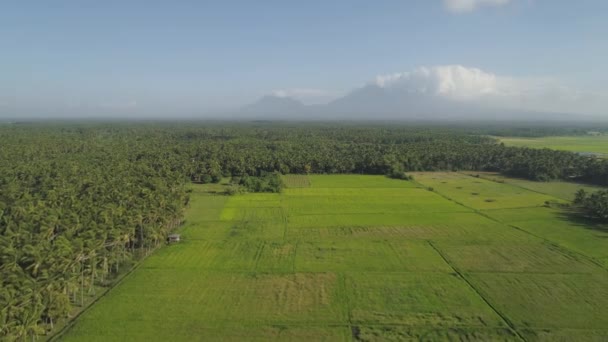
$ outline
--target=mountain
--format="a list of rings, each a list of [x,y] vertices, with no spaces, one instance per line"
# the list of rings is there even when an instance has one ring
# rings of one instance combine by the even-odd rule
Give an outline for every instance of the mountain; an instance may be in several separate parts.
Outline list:
[[[446,120],[450,121],[465,120],[523,120],[527,121],[544,119],[563,120],[573,119],[571,115],[554,113],[543,113],[526,110],[499,108],[491,105],[491,99],[481,98],[470,101],[458,101],[442,96],[414,90],[396,87],[382,87],[375,84],[369,84],[352,91],[346,95],[324,105],[306,105],[294,99],[286,97],[266,96],[254,103],[243,108],[240,112],[248,117],[252,116],[265,119],[281,119],[344,120]]]
[[[399,89],[383,88],[373,84],[356,89],[345,96],[335,100],[327,104],[326,108],[328,112],[338,116],[345,116],[358,119],[370,118],[389,119],[439,119],[466,114],[471,111],[460,103],[446,100],[440,97],[419,93],[413,93]]]

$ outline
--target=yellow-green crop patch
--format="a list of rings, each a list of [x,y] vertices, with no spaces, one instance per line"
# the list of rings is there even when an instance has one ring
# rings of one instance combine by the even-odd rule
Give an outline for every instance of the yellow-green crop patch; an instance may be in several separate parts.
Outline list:
[[[472,211],[453,202],[445,200],[435,193],[422,189],[406,189],[390,195],[382,189],[372,189],[354,194],[351,189],[346,189],[343,194],[334,189],[333,195],[300,195],[290,194],[286,199],[285,203],[290,215],[341,214],[354,214],[417,213],[448,212],[459,212]]]
[[[369,221],[374,223],[383,222],[392,224],[377,226],[365,226],[357,217],[337,215],[324,221],[325,216],[317,217],[316,226],[308,227],[300,227],[292,224],[291,221],[297,220],[297,216],[290,218],[290,223],[287,233],[287,238],[291,240],[320,241],[343,239],[369,239],[412,240],[457,241],[463,243],[483,243],[481,244],[510,242],[527,243],[533,241],[537,242],[542,240],[524,232],[506,226],[474,213],[434,213],[432,214],[408,215],[390,215],[377,215],[372,217],[365,215]],[[349,220],[349,224],[334,226],[336,220],[344,217]],[[312,219],[319,215],[311,215]]]
[[[297,247],[297,256],[295,262],[295,270],[305,272],[322,272],[326,271],[337,272],[347,272],[355,269],[365,272],[396,272],[437,271],[448,272],[452,270],[436,251],[426,243],[410,241],[391,242],[387,241],[345,240],[346,241],[310,242],[300,242]]]
[[[416,187],[416,184],[408,181],[393,179],[380,175],[309,175],[308,177],[313,188],[352,188],[357,189],[380,188],[409,188]]]
[[[545,201],[559,201],[557,193],[570,193],[572,185],[547,193],[502,179],[483,179],[460,173],[415,173],[415,182],[390,179],[383,176],[342,175],[283,175],[287,187],[281,194],[252,194],[222,195],[224,185],[194,185],[189,209],[180,231],[183,241],[163,247],[145,260],[139,267],[78,319],[61,339],[68,341],[101,341],[118,340],[141,341],[266,341],[271,340],[312,341],[493,340],[604,340],[608,335],[608,232],[600,226],[574,220],[559,209],[543,207]]]
[[[285,217],[284,210],[280,207],[227,207],[223,209],[220,219],[223,221],[284,221]]]
[[[199,240],[221,240],[226,238],[233,230],[238,228],[239,222],[211,221],[205,221],[204,225],[206,229],[200,229],[201,225],[201,222],[186,221],[183,226],[181,231],[182,237],[185,242],[189,242]]]
[[[227,221],[231,224],[231,228],[226,239],[230,240],[239,239],[244,239],[272,241],[283,241],[286,230],[286,226],[285,222],[273,221]]]
[[[186,222],[194,225],[205,224],[202,222],[219,220],[223,209],[228,199],[226,196],[212,195],[194,195],[198,199],[191,202],[189,214],[186,218]]]
[[[79,336],[86,336],[86,342],[129,341],[163,341],[182,342],[201,341],[222,342],[226,341],[233,342],[251,341],[255,342],[280,341],[312,341],[331,342],[350,341],[352,333],[348,327],[328,327],[283,325],[275,326],[241,326],[209,327],[202,325],[194,324],[189,321],[179,322],[171,322],[171,329],[156,329],[147,322],[137,321],[115,322],[117,328],[112,331],[108,331],[104,328],[90,325],[85,326],[79,325],[73,328],[71,333],[64,339],[68,341],[82,341]],[[164,325],[164,322],[157,322],[157,325]]]
[[[289,218],[287,236],[292,239],[311,240],[327,239],[331,237],[338,238],[366,238],[393,239],[398,238],[416,240],[441,240],[460,241],[466,243],[492,243],[541,241],[540,239],[487,218],[474,213],[421,213],[417,214],[363,214],[357,215],[349,214],[293,216]]]
[[[184,242],[189,244],[188,248],[167,248],[150,257],[148,261],[140,267],[156,269],[160,268],[169,269],[195,269],[203,271],[234,272],[251,272],[258,271],[262,272],[279,271],[285,272],[293,270],[294,260],[293,260],[296,248],[296,244],[270,241],[252,240],[245,240],[232,242],[210,241],[202,241]]]
[[[406,196],[411,193],[412,190],[417,190],[417,188],[358,188],[350,187],[343,188],[334,187],[330,188],[301,188],[285,189],[283,192],[287,199],[293,196],[310,196],[314,197],[325,196],[332,196],[337,197],[348,196],[363,197],[361,196],[384,197],[397,197]]]
[[[306,175],[295,175],[291,174],[289,175],[283,175],[281,178],[286,187],[291,188],[307,188],[311,186],[310,178]]]
[[[255,194],[237,195],[228,197],[223,207],[230,208],[259,208],[276,207],[280,207],[281,196],[279,194],[263,193],[253,193]]]

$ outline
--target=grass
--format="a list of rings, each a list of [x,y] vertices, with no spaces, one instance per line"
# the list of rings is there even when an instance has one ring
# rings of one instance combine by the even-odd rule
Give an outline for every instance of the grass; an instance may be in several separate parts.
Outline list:
[[[452,202],[444,201],[435,193],[422,189],[415,188],[407,189],[392,189],[388,192],[384,189],[367,189],[367,191],[354,192],[353,189],[341,189],[332,189],[331,195],[311,195],[319,189],[310,189],[310,193],[304,195],[290,191],[286,192],[289,212],[291,216],[330,214],[390,214],[442,212],[454,212],[471,211]]]
[[[479,210],[486,209],[511,208],[542,206],[546,201],[559,202],[565,202],[557,197],[542,193],[534,192],[518,187],[481,178],[471,177],[467,175],[458,173],[412,173],[417,181],[436,190],[440,193],[449,198],[468,207]]]
[[[381,188],[390,189],[409,188],[416,187],[415,183],[402,180],[388,178],[382,175],[349,175],[345,177],[344,175],[309,175],[308,177],[313,188],[351,188],[358,189]]]
[[[414,328],[406,326],[387,325],[383,326],[357,326],[357,332],[358,340],[365,341],[507,341],[518,340],[518,337],[510,329],[475,328],[468,327],[436,328]]]
[[[536,209],[514,210],[494,210],[484,212],[490,216],[496,218],[562,247],[593,259],[602,264],[608,267],[608,229],[604,226],[587,222],[573,221],[564,215],[558,209],[541,208]]]
[[[583,189],[588,192],[592,192],[604,189],[603,187],[579,183],[559,181],[537,182],[524,179],[506,177],[497,173],[489,172],[468,172],[469,175],[479,175],[479,177],[497,182],[509,184],[529,190],[547,194],[564,200],[570,201],[574,200],[575,195],[578,190]]]
[[[300,227],[292,221],[298,217],[291,218],[287,235],[288,239],[295,239],[313,241],[336,239],[374,239],[440,241],[459,241],[463,243],[503,243],[508,241],[521,243],[540,240],[524,232],[515,230],[472,212],[463,213],[429,213],[402,215],[361,215],[354,217],[354,215],[318,216],[316,225],[305,227]],[[338,220],[343,218],[348,221],[346,225],[331,226]],[[366,227],[361,220],[363,217],[376,225]],[[378,224],[383,221],[385,225]]]
[[[118,340],[141,341],[253,341],[282,340],[298,341],[505,340],[602,340],[608,337],[608,233],[600,226],[572,220],[557,209],[543,207],[545,200],[567,202],[573,185],[561,182],[545,187],[488,174],[479,178],[460,173],[416,173],[414,182],[389,179],[382,176],[341,175],[294,175],[282,176],[287,187],[282,194],[258,194],[220,195],[223,185],[194,185],[191,202],[182,231],[183,242],[162,248],[143,262],[141,266],[80,317],[61,339],[67,341],[97,341]]]
[[[495,272],[508,273],[512,272],[527,273],[586,273],[601,272],[598,266],[583,258],[565,252],[555,246],[544,244],[520,244],[512,245],[508,244],[494,245],[451,245],[447,244],[440,247],[454,266],[466,272]]]
[[[400,242],[355,240],[316,242],[303,242],[298,245],[297,256],[295,260],[295,270],[303,272],[347,272],[354,269],[362,271],[381,272],[426,271],[450,271],[449,267],[443,260],[427,243],[398,241]]]
[[[285,185],[290,188],[307,188],[311,186],[310,178],[306,175],[295,175],[289,174],[291,175],[284,175],[282,176],[282,180]]]
[[[605,329],[608,324],[608,316],[605,311],[608,304],[608,279],[604,276],[574,274],[491,274],[468,274],[484,296],[486,296],[501,311],[507,315],[517,328],[538,329],[558,328],[563,329]]]
[[[590,136],[555,136],[535,138],[511,137],[500,137],[498,140],[508,146],[514,146],[536,148],[546,148],[583,153],[590,153],[604,155],[608,155],[608,135]]]
[[[468,326],[500,327],[505,324],[498,315],[461,279],[457,275],[448,273],[404,273],[400,274],[380,274],[370,277],[364,274],[353,274],[348,276],[346,282],[348,295],[351,303],[351,316],[354,323],[396,324],[411,326],[435,326],[439,327]]]

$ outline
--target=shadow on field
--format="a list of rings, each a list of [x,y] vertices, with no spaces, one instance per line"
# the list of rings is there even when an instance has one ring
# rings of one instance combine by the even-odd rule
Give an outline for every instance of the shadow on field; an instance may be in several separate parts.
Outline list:
[[[569,207],[563,207],[558,214],[558,218],[567,222],[574,225],[580,226],[581,228],[608,233],[608,225],[604,223],[600,223],[596,218],[588,216],[587,214],[575,208]]]

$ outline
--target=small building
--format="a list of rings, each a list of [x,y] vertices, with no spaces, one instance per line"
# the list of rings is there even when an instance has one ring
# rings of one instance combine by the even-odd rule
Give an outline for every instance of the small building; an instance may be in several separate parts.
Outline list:
[[[179,234],[170,234],[169,236],[168,234],[167,241],[169,243],[175,243],[180,242],[181,238],[181,235]]]

